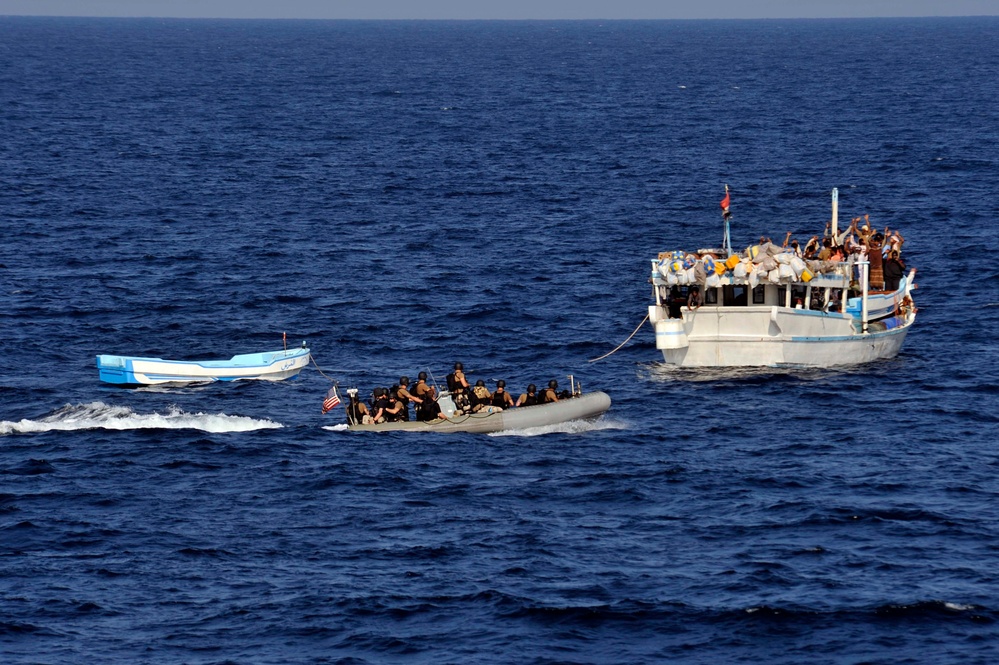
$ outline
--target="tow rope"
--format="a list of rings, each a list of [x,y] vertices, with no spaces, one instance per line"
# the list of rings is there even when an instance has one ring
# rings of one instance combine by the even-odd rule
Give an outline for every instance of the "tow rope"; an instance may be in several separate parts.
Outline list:
[[[332,378],[323,372],[316,362],[314,355],[310,354],[310,359],[312,363],[315,367],[321,376],[322,376],[328,380],[332,383],[338,385],[338,381]]]
[[[587,361],[591,363],[604,359],[615,353],[631,340],[638,331],[645,323],[649,319],[649,315],[647,314],[636,328],[627,339],[626,339],[617,347],[608,353],[596,358]]]

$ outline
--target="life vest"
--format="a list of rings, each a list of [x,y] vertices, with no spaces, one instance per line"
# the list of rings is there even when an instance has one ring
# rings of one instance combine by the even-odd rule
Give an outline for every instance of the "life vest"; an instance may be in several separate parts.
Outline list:
[[[402,404],[402,409],[399,414],[399,420],[406,421],[410,420],[409,408],[410,400],[406,395],[402,394],[405,391],[408,395],[408,391],[405,386],[398,386],[395,392],[395,395],[398,403]]]
[[[459,390],[464,390],[464,386],[456,379],[454,373],[449,373],[446,377],[446,381],[449,391],[453,393],[457,392]]]
[[[362,424],[363,413],[361,411],[362,402],[351,400],[346,409],[349,424]]]
[[[439,417],[441,410],[438,404],[434,401],[427,399],[421,406],[418,412],[418,420],[423,421],[429,421],[434,420]]]
[[[385,409],[389,408],[389,402],[387,397],[380,397],[374,402],[369,410],[373,419],[377,416],[379,411],[382,410],[381,417],[387,419],[389,414],[385,412]]]
[[[492,406],[501,407],[506,408],[509,404],[509,400],[511,399],[505,389],[501,392],[498,389],[493,393],[491,402]]]
[[[539,404],[539,397],[536,392],[533,396],[528,393],[525,393],[525,398],[523,406],[531,406]]]

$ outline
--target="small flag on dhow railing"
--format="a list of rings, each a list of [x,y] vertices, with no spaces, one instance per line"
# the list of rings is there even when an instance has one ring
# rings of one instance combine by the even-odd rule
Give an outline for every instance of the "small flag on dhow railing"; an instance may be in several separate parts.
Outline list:
[[[730,196],[729,192],[728,185],[725,185],[725,195],[720,204],[722,211],[723,217],[728,218],[730,215],[729,206],[730,208]]]
[[[337,393],[335,385],[328,392],[324,400],[322,408],[322,414],[326,414],[326,413],[340,404],[340,399]]]

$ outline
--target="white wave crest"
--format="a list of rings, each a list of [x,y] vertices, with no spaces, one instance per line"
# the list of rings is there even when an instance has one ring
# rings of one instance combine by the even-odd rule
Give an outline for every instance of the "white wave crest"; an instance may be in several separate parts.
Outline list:
[[[140,414],[125,406],[113,406],[97,401],[84,404],[67,405],[48,415],[36,420],[0,421],[0,435],[19,433],[37,433],[53,431],[69,431],[95,429],[118,430],[153,429],[193,429],[214,433],[240,432],[284,427],[279,423],[242,416],[234,416],[223,414],[188,413],[175,408],[163,413]]]

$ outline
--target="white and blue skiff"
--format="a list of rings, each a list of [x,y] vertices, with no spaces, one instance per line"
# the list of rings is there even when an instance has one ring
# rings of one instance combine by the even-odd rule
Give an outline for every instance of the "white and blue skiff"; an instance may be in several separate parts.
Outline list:
[[[187,361],[99,354],[96,359],[100,380],[108,383],[126,385],[144,385],[172,383],[250,380],[278,381],[296,376],[311,360],[310,350],[304,346],[298,348],[237,355],[227,360],[209,360]]]

